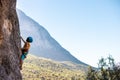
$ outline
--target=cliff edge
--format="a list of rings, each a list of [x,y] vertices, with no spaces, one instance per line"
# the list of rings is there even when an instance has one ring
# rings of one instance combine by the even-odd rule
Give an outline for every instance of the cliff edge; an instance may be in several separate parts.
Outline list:
[[[19,28],[19,24],[16,12],[16,0],[0,0],[0,80],[22,80],[22,77],[20,72],[19,65],[20,49],[21,45],[20,40],[19,34],[20,34]]]

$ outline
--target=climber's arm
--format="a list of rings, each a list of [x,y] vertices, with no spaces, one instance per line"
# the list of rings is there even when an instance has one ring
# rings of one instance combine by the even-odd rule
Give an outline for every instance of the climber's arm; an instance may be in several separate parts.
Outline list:
[[[26,41],[19,35],[21,34],[17,33],[25,44]]]
[[[20,37],[24,43],[26,42],[21,36]]]

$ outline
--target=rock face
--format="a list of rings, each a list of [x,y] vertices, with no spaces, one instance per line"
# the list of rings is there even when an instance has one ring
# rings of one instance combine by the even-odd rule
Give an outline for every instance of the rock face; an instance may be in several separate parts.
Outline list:
[[[20,49],[21,45],[20,41],[19,32],[19,25],[17,16],[16,11],[16,0],[0,0],[0,80],[22,80],[21,74],[20,72],[19,65]]]

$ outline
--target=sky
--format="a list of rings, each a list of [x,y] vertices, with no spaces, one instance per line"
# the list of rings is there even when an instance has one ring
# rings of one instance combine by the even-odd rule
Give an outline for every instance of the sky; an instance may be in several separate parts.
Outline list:
[[[30,17],[36,21],[46,29],[50,34],[60,45],[66,49],[74,56],[78,59],[92,66],[97,67],[98,60],[102,57],[104,57],[104,58],[109,56],[109,54],[112,55],[116,62],[120,62],[120,1],[118,0],[17,0],[17,8],[21,10]]]

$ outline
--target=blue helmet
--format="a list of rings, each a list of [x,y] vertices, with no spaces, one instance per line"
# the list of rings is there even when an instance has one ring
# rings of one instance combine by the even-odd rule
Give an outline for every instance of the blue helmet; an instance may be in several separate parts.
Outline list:
[[[32,43],[33,42],[33,38],[31,37],[29,37],[25,40],[28,42]]]

